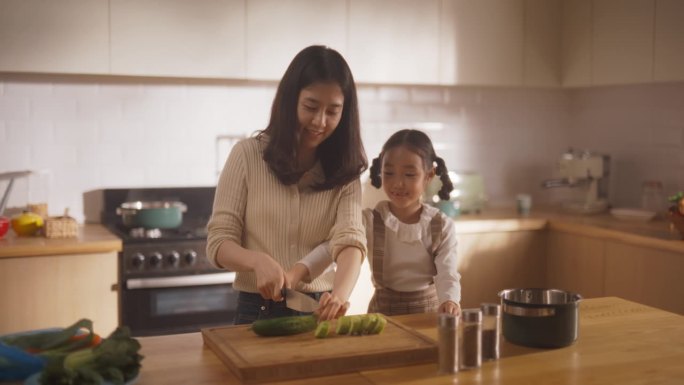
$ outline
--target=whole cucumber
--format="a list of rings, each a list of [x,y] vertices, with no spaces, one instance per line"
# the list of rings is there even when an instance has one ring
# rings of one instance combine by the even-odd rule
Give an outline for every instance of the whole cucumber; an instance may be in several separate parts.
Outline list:
[[[292,316],[258,320],[252,323],[252,330],[257,334],[261,336],[281,336],[292,335],[315,330],[317,326],[317,320],[315,316],[311,315],[307,315],[303,316]]]

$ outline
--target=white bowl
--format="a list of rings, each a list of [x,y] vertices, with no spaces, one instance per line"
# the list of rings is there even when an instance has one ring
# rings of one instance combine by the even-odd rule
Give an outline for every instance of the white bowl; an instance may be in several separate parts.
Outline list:
[[[648,221],[654,218],[657,213],[653,211],[646,210],[633,208],[615,208],[610,211],[611,214],[618,219],[636,221]]]

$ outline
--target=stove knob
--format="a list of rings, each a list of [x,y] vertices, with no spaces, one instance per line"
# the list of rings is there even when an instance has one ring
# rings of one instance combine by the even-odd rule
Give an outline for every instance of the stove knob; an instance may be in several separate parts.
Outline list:
[[[140,269],[144,266],[145,258],[145,257],[142,253],[136,252],[131,258],[131,262],[133,266]]]
[[[197,253],[193,250],[189,250],[185,252],[185,261],[187,265],[193,265],[196,261],[197,257]]]
[[[174,251],[169,252],[166,257],[167,259],[167,264],[171,266],[178,266],[180,262],[180,255],[177,251],[173,250]]]
[[[163,258],[161,253],[157,252],[153,252],[148,256],[149,260],[149,264],[153,267],[159,267],[161,264]]]

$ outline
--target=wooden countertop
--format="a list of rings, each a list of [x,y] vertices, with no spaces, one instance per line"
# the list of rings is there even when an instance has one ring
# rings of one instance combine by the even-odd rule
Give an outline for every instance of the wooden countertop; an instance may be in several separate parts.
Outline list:
[[[511,385],[544,384],[600,384],[604,385],[679,384],[684,376],[684,317],[658,309],[613,297],[586,299],[580,303],[580,328],[578,341],[567,348],[546,350],[522,347],[503,341],[501,359],[484,363],[480,369],[460,372],[453,375],[437,375],[437,363],[359,372],[334,376],[277,382],[281,385],[301,385],[324,384],[328,385],[373,384],[504,384]],[[177,335],[139,338],[145,358],[137,385],[241,384],[210,350],[204,346],[200,332]],[[394,317],[400,321],[433,339],[437,337],[435,313]]]
[[[550,229],[550,230],[603,239],[618,241],[634,245],[684,253],[684,241],[678,232],[670,229],[670,221],[657,218],[647,222],[631,221],[618,219],[609,214],[589,215],[573,215],[550,209],[535,210],[530,216],[520,218],[514,210],[506,209],[489,209],[481,214],[464,215],[454,218],[457,234],[466,234],[502,231],[525,231]]]
[[[79,226],[79,232],[77,238],[57,239],[50,239],[43,237],[18,237],[11,231],[6,234],[0,241],[0,258],[9,258],[54,255],[95,253],[115,251],[118,252],[122,250],[122,241],[102,226],[97,224],[87,224]]]

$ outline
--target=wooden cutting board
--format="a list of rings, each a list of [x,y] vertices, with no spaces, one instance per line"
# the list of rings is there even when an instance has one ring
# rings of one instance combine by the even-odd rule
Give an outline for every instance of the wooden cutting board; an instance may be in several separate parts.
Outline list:
[[[201,329],[204,342],[242,382],[251,383],[321,376],[421,363],[437,362],[437,345],[435,341],[400,323],[386,316],[388,322],[383,332],[378,335],[350,336],[338,336],[333,333],[328,338],[315,338],[313,332],[281,337],[261,337],[252,332],[249,325],[227,326]]]

